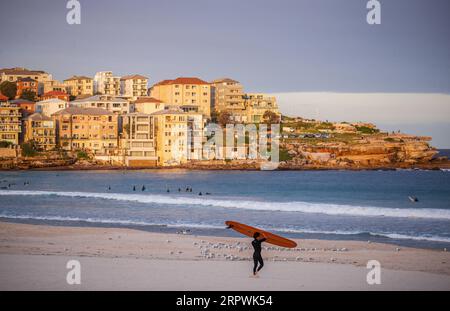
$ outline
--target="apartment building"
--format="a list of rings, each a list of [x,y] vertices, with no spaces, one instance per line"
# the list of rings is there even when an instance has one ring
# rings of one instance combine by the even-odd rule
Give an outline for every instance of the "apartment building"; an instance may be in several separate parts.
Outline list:
[[[12,82],[16,82],[20,79],[28,78],[37,81],[38,87],[36,94],[40,95],[44,93],[44,82],[52,80],[52,75],[44,71],[38,70],[30,70],[25,68],[19,67],[14,68],[6,68],[0,69],[0,83],[6,81]]]
[[[57,80],[51,80],[43,82],[43,94],[45,94],[51,92],[62,92],[66,93],[66,86],[64,83]]]
[[[264,121],[264,114],[266,111],[270,111],[281,117],[275,97],[268,96],[264,94],[256,93],[245,94],[245,103],[247,115],[247,123],[260,123]]]
[[[152,97],[144,96],[146,97],[140,97],[133,103],[134,111],[135,112],[139,113],[150,114],[155,112],[160,111],[165,109],[166,105],[165,103],[159,100]]]
[[[170,166],[185,163],[189,160],[201,158],[203,137],[203,114],[189,114],[184,112],[178,108],[171,108],[153,113],[156,131],[157,152],[158,166]]]
[[[19,136],[22,131],[21,128],[21,120],[22,116],[20,108],[17,104],[13,104],[3,99],[0,103],[0,141],[6,141],[10,142],[15,145],[19,145]]]
[[[115,96],[107,95],[97,95],[91,96],[86,98],[80,99],[70,102],[70,106],[86,108],[99,108],[104,109],[111,112],[115,114],[127,114],[133,111],[129,101],[125,99]]]
[[[19,106],[22,113],[22,117],[25,117],[34,113],[35,113],[35,107],[36,103],[35,102],[22,99],[18,99],[14,100],[11,100],[10,103],[15,104]]]
[[[118,153],[118,116],[104,109],[98,108],[90,108],[70,107],[57,112],[52,116],[56,123],[57,143],[64,149],[70,151],[85,150],[96,155],[114,155]]]
[[[148,80],[148,78],[144,76],[135,74],[137,75],[131,75],[125,76],[120,79],[120,83],[121,93],[122,95],[127,96],[134,98],[140,97],[143,96],[147,96]]]
[[[205,118],[209,119],[211,116],[211,85],[207,82],[195,77],[182,77],[172,80],[165,80],[153,85],[150,91],[151,96],[166,103],[179,106],[186,105],[190,105],[197,106],[199,112],[203,114]]]
[[[55,149],[56,145],[56,132],[55,121],[50,117],[40,113],[34,113],[26,118],[24,123],[25,133],[24,141],[33,141],[38,149],[42,151],[47,151]]]
[[[246,122],[247,115],[245,109],[245,103],[243,87],[238,81],[232,79],[226,78],[218,79],[211,82],[211,90],[212,104],[214,111],[218,114],[223,112],[227,112],[231,114],[232,120],[236,122]]]
[[[16,82],[17,90],[16,94],[16,98],[21,98],[22,95],[25,90],[33,92],[37,97],[38,93],[38,81],[27,77],[28,78],[19,78]]]
[[[68,107],[68,102],[60,99],[52,98],[50,99],[45,100],[37,102],[36,101],[35,110],[35,111],[49,117],[51,116],[58,111],[59,111]]]
[[[141,113],[132,113],[124,116],[124,139],[125,143],[124,147],[125,151],[125,166],[144,167],[152,167],[157,165],[156,143],[154,118],[152,115]]]
[[[93,79],[85,76],[75,76],[75,75],[63,81],[63,85],[64,84],[69,95],[73,96],[88,95],[92,96],[94,93]]]
[[[97,72],[94,77],[94,94],[99,94],[119,96],[121,91],[120,84],[120,77],[116,76],[115,77],[111,71],[105,71],[101,72]]]

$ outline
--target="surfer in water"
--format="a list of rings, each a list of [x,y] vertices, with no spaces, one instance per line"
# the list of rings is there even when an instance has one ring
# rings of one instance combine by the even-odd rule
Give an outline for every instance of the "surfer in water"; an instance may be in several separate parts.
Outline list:
[[[261,246],[262,242],[266,241],[266,238],[258,232],[255,232],[253,236],[254,240],[252,241],[252,245],[254,249],[253,258],[254,262],[253,275],[256,276],[259,271],[263,268],[264,264],[261,254]],[[258,266],[259,263],[259,268]]]

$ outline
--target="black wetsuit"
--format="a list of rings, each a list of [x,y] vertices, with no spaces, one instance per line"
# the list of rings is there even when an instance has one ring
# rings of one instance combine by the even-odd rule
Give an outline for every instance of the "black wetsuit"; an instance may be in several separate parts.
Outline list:
[[[252,241],[252,245],[254,249],[253,258],[254,262],[254,266],[253,270],[254,274],[258,271],[260,271],[264,265],[264,263],[261,254],[261,246],[262,242],[266,241],[266,238],[265,238],[258,240],[259,239],[255,239]],[[258,264],[259,262],[259,266],[258,268]]]

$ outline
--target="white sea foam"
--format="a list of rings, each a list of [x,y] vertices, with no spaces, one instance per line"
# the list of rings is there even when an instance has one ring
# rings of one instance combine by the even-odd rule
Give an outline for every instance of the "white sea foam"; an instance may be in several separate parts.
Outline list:
[[[117,219],[85,218],[75,217],[53,216],[18,215],[4,214],[0,214],[0,218],[12,219],[29,220],[55,221],[78,222],[84,222],[96,224],[115,225],[138,226],[162,226],[170,228],[181,228],[204,229],[225,229],[225,225],[200,224],[188,223],[156,223],[140,221]],[[416,236],[394,233],[380,233],[356,231],[347,231],[337,230],[333,231],[321,230],[295,229],[271,227],[265,227],[264,229],[271,231],[299,234],[315,234],[338,235],[366,235],[376,237],[384,237],[394,239],[401,239],[421,241],[429,241],[450,243],[450,238],[446,237],[430,235],[420,235]]]
[[[199,197],[195,198],[183,196],[158,195],[146,194],[104,193],[80,192],[40,191],[4,190],[0,190],[0,196],[51,196],[70,197],[91,198],[122,201],[135,202],[147,204],[157,204],[187,206],[200,206],[230,208],[265,211],[275,211],[292,212],[313,213],[330,215],[365,216],[407,218],[444,219],[450,219],[450,210],[442,209],[420,208],[391,208],[368,206],[359,206],[338,204],[320,203],[300,202],[302,201],[286,202],[252,201],[237,199],[212,199],[204,197]]]

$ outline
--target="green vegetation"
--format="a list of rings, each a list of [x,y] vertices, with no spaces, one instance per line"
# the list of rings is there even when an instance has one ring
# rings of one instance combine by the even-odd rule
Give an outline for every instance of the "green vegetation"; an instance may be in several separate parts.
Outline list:
[[[20,97],[22,99],[30,101],[36,101],[36,93],[30,90],[27,89],[23,91]]]
[[[9,141],[0,141],[0,148],[8,148],[13,145],[13,143]]]
[[[266,124],[275,124],[280,123],[280,116],[275,113],[272,111],[266,110],[263,115],[263,119]]]
[[[280,149],[279,154],[279,161],[288,161],[292,159],[292,157],[288,152],[288,150],[284,149]]]
[[[0,92],[5,96],[9,98],[10,100],[15,98],[16,97],[17,89],[16,84],[12,82],[6,81],[5,81],[0,84]]]
[[[332,123],[328,122],[323,122],[319,124],[316,127],[317,130],[334,130],[335,128]]]
[[[365,126],[356,126],[357,131],[364,134],[372,134],[379,133],[379,130],[377,129]]]
[[[28,141],[30,142],[23,143],[21,146],[22,152],[22,156],[27,157],[33,157],[37,155],[38,153],[37,147],[35,142],[33,141]]]
[[[89,159],[89,154],[88,156],[87,152],[81,150],[77,152],[77,158],[80,159]]]
[[[384,141],[389,142],[395,142],[397,141],[393,138],[389,137],[387,138],[385,138]]]

